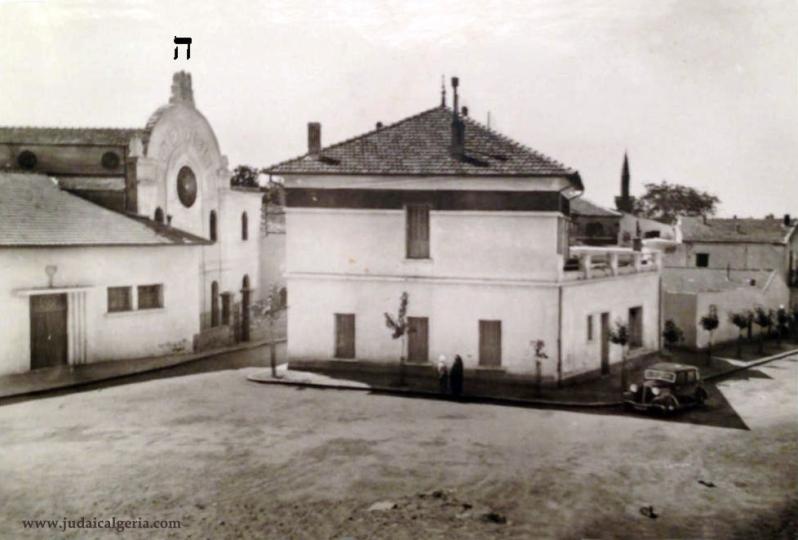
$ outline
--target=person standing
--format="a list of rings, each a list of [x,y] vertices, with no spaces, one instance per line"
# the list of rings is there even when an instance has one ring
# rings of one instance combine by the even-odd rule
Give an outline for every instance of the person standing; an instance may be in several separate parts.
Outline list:
[[[437,369],[438,371],[439,388],[440,394],[448,394],[449,390],[449,372],[448,367],[446,363],[446,358],[444,354],[439,357]]]
[[[449,374],[449,384],[452,396],[458,397],[462,395],[463,389],[464,368],[462,359],[460,355],[456,355]]]

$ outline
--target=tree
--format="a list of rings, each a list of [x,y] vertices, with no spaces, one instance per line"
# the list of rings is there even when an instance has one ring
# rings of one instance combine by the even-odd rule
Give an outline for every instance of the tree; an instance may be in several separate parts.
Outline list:
[[[764,350],[764,343],[766,330],[769,330],[773,323],[773,315],[772,311],[766,311],[760,307],[756,307],[753,322],[761,327],[760,333],[759,350],[758,348],[759,354],[763,354]]]
[[[239,165],[234,170],[230,182],[231,186],[242,187],[252,187],[259,188],[258,179],[261,173],[261,170],[255,167],[244,165]]]
[[[386,312],[384,314],[386,325],[392,332],[392,339],[401,339],[400,368],[400,385],[404,385],[405,348],[406,342],[406,336],[408,332],[408,322],[406,316],[408,300],[408,292],[403,292],[400,297],[400,301],[397,315],[395,318]]]
[[[629,332],[628,327],[622,320],[616,320],[614,328],[610,330],[609,339],[614,344],[621,346],[621,392],[623,393],[626,389],[627,384],[626,363],[626,346],[629,341]]]
[[[670,350],[674,346],[679,342],[683,340],[683,332],[675,323],[672,319],[668,319],[665,323],[663,333],[663,337],[666,343],[666,349]]]
[[[719,321],[716,306],[710,306],[708,315],[702,316],[699,323],[702,328],[709,333],[709,337],[707,361],[707,365],[711,364],[712,347],[712,343],[714,331],[719,327]]]
[[[654,183],[645,184],[646,193],[635,200],[634,213],[643,217],[671,224],[675,223],[678,216],[711,216],[715,214],[720,201],[718,197],[707,192],[697,190],[691,187],[662,181],[658,184]]]
[[[739,312],[733,312],[729,314],[729,321],[738,328],[737,349],[737,357],[742,358],[742,349],[743,333],[750,325],[754,314],[749,310],[744,310]]]

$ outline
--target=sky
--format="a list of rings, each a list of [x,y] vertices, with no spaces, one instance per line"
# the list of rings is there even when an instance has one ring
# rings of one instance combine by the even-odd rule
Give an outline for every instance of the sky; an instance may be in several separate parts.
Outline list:
[[[387,124],[440,104],[441,77],[459,76],[461,101],[475,119],[485,122],[489,112],[493,128],[580,171],[588,198],[609,207],[618,191],[623,154],[629,152],[633,195],[641,195],[644,183],[664,180],[685,184],[719,195],[721,216],[798,215],[798,31],[798,0],[532,1],[293,0],[288,2],[72,1],[0,0],[0,125],[143,127],[152,112],[168,100],[173,71],[191,71],[196,105],[209,120],[231,165],[265,166],[305,153],[307,121],[321,121],[324,146],[369,131],[378,120]],[[174,36],[192,36],[191,59],[173,59]]]

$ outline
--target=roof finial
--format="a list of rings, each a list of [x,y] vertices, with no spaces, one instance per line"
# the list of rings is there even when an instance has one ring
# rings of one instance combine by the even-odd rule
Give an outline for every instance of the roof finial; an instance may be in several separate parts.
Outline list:
[[[441,106],[444,107],[446,106],[446,92],[445,79],[445,75],[441,75]]]

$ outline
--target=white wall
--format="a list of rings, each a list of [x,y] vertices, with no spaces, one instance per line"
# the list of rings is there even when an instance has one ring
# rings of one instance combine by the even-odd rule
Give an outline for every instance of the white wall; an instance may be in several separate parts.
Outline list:
[[[684,243],[677,246],[675,252],[667,255],[665,259],[665,265],[669,267],[696,267],[696,253],[709,253],[709,268],[718,269],[726,269],[728,264],[732,270],[779,270],[784,276],[787,266],[787,251],[784,245],[741,243]]]
[[[547,350],[551,358],[556,358],[558,300],[556,287],[529,287],[386,280],[305,279],[289,278],[288,347],[290,359],[329,360],[334,358],[334,313],[354,313],[356,320],[356,359],[380,362],[398,362],[401,351],[400,341],[392,339],[384,317],[385,312],[396,315],[401,293],[405,291],[409,293],[408,316],[429,317],[429,358],[434,362],[442,353],[451,361],[456,353],[462,355],[466,367],[477,367],[479,355],[479,320],[502,320],[502,365],[507,371],[527,373],[535,371],[530,341],[541,339],[552,345]],[[550,376],[556,369],[556,363],[545,368]]]
[[[562,359],[564,377],[601,369],[601,313],[609,312],[611,329],[618,320],[628,325],[629,308],[642,306],[643,316],[643,348],[649,350],[657,350],[659,345],[659,273],[645,272],[606,279],[597,279],[568,283],[563,286],[563,317],[562,326],[563,354]],[[610,343],[610,363],[621,361],[621,348]],[[593,315],[593,340],[587,341],[587,315]]]
[[[465,277],[500,279],[557,280],[562,264],[562,256],[557,255],[557,219],[560,214],[553,212],[476,212],[430,211],[430,260],[406,259],[405,212],[401,210],[286,209],[287,246],[287,273],[325,273],[392,276]]]
[[[193,337],[199,330],[199,248],[190,246],[164,246],[160,247],[81,247],[1,249],[0,257],[0,310],[3,314],[3,322],[0,326],[0,374],[28,371],[30,367],[30,327],[29,298],[16,292],[23,289],[48,287],[48,279],[44,269],[48,265],[56,265],[58,269],[54,279],[54,287],[91,286],[86,295],[86,324],[87,358],[89,362],[160,355],[168,353],[182,342],[191,350]],[[107,286],[134,286],[163,283],[164,309],[107,313]]]

